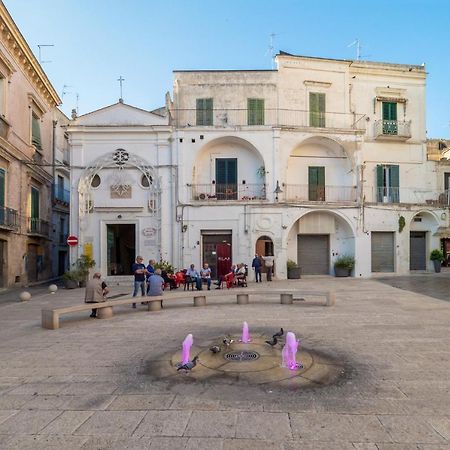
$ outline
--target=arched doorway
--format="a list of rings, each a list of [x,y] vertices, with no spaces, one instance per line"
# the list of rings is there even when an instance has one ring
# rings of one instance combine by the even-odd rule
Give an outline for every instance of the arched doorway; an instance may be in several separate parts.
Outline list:
[[[438,243],[438,238],[432,236],[437,229],[439,224],[436,218],[430,212],[423,211],[414,215],[411,221],[410,226],[410,270],[426,270],[428,265],[428,256],[432,248]]]
[[[255,246],[255,254],[262,256],[274,256],[274,247],[272,239],[268,236],[262,236],[257,239]],[[266,268],[264,259],[263,258],[261,272],[266,273],[268,269]],[[273,272],[275,271],[275,267],[273,267]]]

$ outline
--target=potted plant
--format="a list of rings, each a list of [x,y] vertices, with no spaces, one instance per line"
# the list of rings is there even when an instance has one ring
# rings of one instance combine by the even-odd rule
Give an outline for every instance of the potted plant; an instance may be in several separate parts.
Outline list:
[[[337,277],[348,277],[350,276],[355,264],[355,260],[353,256],[344,254],[340,256],[336,259],[334,263],[335,275]]]
[[[83,254],[76,260],[75,266],[79,275],[79,281],[80,287],[85,287],[89,276],[89,269],[95,267],[95,261],[88,255]]]
[[[67,289],[74,289],[78,287],[79,285],[79,279],[80,273],[76,270],[69,270],[63,274],[63,279],[64,287]]]
[[[443,252],[439,249],[433,249],[430,255],[430,260],[432,260],[434,265],[434,268],[436,273],[440,273],[441,271],[441,265],[444,258]]]
[[[287,278],[290,279],[300,279],[301,277],[301,269],[297,264],[296,262],[292,260],[288,260],[287,263]]]

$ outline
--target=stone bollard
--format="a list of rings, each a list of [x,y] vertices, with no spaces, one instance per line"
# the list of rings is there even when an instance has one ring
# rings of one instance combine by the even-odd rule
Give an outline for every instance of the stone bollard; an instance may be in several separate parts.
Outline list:
[[[51,284],[50,286],[49,284],[48,290],[51,294],[55,294],[58,289],[57,285],[53,284]]]
[[[24,291],[20,293],[19,297],[22,302],[29,301],[31,298],[32,297],[30,293],[26,291]]]
[[[281,294],[280,295],[280,303],[283,304],[293,304],[293,294],[287,293],[283,293]]]
[[[206,306],[206,296],[202,295],[203,296],[194,296],[194,306],[197,307],[201,307]]]
[[[334,306],[335,304],[336,296],[335,292],[331,291],[327,293],[326,298],[326,306]]]

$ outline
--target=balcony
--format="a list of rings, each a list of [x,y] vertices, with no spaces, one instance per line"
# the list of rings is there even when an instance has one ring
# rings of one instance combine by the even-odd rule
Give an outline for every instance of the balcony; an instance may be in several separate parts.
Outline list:
[[[255,119],[254,115],[248,113],[248,109],[215,109],[202,112],[200,121],[196,109],[173,109],[172,124],[178,128],[199,127],[211,126],[220,128],[237,127],[261,127],[302,128],[327,129],[347,129],[365,131],[366,127],[363,114],[339,113],[334,113],[330,112],[320,113],[320,117],[307,110],[271,109],[267,109]]]
[[[382,120],[377,120],[374,124],[374,135],[375,139],[390,139],[405,140],[411,138],[411,121]]]
[[[49,222],[42,220],[43,219],[29,217],[28,220],[28,234],[40,237],[49,238],[50,234],[50,226]]]
[[[187,185],[190,189],[190,198],[194,201],[210,202],[225,201],[257,201],[266,200],[266,184],[210,184],[197,184]]]
[[[0,229],[9,231],[13,231],[18,230],[19,226],[19,218],[18,213],[16,210],[2,206],[0,208]]]
[[[395,204],[400,203],[426,205],[440,207],[445,207],[450,206],[450,190],[432,190],[412,188],[374,187],[372,201],[379,203]],[[371,199],[366,198],[367,202]]]
[[[315,202],[338,203],[351,203],[357,201],[357,188],[354,186],[316,186],[293,184],[284,184],[282,188],[285,194],[280,194],[280,201],[293,202]]]
[[[70,202],[70,191],[57,184],[54,184],[53,187],[54,199],[59,202],[64,203],[68,205]]]

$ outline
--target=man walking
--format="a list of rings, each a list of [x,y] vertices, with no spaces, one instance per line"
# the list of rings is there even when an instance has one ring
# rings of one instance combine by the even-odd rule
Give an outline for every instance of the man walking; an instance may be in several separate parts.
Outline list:
[[[264,261],[266,269],[267,281],[272,281],[273,268],[274,264],[274,258],[272,255],[269,255],[265,256],[261,256]]]
[[[262,263],[260,258],[258,254],[255,254],[255,256],[252,262],[252,267],[253,267],[255,272],[255,276],[256,282],[262,282],[261,275],[261,269]]]
[[[136,262],[132,266],[132,271],[134,275],[134,284],[133,297],[136,297],[139,289],[141,290],[141,294],[144,298],[146,294],[145,289],[145,275],[147,272],[145,265],[143,263],[143,256],[136,256]],[[136,303],[133,303],[131,307],[136,308]]]

